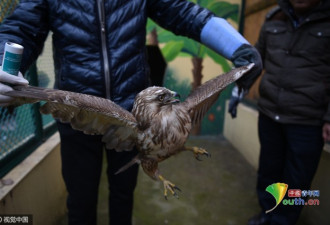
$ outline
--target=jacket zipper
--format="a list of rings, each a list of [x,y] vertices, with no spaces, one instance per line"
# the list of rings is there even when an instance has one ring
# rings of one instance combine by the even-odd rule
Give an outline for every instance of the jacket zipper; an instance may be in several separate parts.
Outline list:
[[[99,20],[101,28],[101,34],[100,32],[101,38],[101,42],[103,61],[103,66],[105,78],[106,98],[109,99],[110,99],[111,95],[110,94],[110,75],[109,58],[107,50],[106,36],[105,23],[105,17],[104,0],[98,0],[97,3],[99,18]]]

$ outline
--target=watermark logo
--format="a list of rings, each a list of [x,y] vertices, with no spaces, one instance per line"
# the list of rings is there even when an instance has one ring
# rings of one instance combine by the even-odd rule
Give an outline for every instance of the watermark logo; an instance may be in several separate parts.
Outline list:
[[[29,225],[33,225],[33,216],[31,215],[6,215],[0,214],[0,225],[3,224],[16,224]]]
[[[266,211],[266,213],[268,213],[272,211],[280,204],[284,197],[287,191],[288,185],[284,183],[275,183],[271,185],[269,185],[266,189],[266,191],[270,193],[275,199],[276,201],[276,205],[271,209]]]
[[[310,190],[292,189],[288,189],[288,185],[284,183],[276,183],[269,185],[266,189],[266,191],[270,193],[275,199],[276,200],[276,204],[273,208],[266,211],[266,213],[268,213],[272,211],[282,202],[283,205],[294,205],[296,206],[301,205],[310,206],[319,205],[321,201],[317,198],[320,197],[320,191],[318,190]],[[284,199],[286,192],[288,198]]]
[[[289,199],[284,199],[282,202],[283,205],[300,205],[311,206],[318,205],[320,204],[320,200],[317,198],[320,197],[320,191],[318,190],[307,190],[293,189],[289,189],[288,191],[288,195]],[[305,199],[308,198],[309,196],[309,199]]]

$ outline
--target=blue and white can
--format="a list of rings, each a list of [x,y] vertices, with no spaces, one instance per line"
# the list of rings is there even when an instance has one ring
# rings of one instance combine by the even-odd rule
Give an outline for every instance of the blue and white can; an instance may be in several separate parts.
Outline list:
[[[21,61],[24,48],[24,47],[18,44],[10,42],[6,42],[4,50],[4,52],[2,64],[2,71],[6,72],[13,75],[18,75],[20,68]]]

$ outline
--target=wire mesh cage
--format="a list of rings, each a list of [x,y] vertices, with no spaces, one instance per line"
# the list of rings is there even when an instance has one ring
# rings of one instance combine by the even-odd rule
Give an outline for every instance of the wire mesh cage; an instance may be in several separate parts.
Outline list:
[[[18,146],[22,145],[29,140],[34,137],[35,127],[33,117],[33,112],[31,106],[26,105],[16,109],[11,112],[4,108],[1,109],[0,128],[0,160],[4,159],[10,152],[14,151]]]
[[[18,4],[19,0],[1,0],[0,3],[0,23],[9,15],[10,15],[12,11],[13,11],[17,4]]]
[[[43,136],[38,137],[36,136],[46,130],[54,124],[54,119],[49,115],[43,115],[41,116],[38,110],[40,105],[38,103],[34,105],[24,105],[13,109],[9,107],[9,108],[0,108],[0,161],[6,157],[9,154],[16,151],[19,147],[27,144],[34,139],[40,139],[35,141],[39,141]],[[25,76],[32,84],[30,76],[34,76],[37,75],[33,73],[33,68]],[[41,120],[41,125],[38,124],[40,120]],[[44,76],[49,76],[48,74],[44,74]],[[37,86],[41,86],[40,84]]]
[[[44,138],[55,131],[55,120],[49,115],[41,115],[39,111],[40,103],[36,103],[13,108],[4,108],[0,107],[0,178],[4,175],[14,166],[25,158],[30,153],[34,150],[37,145],[41,143]],[[50,36],[47,40],[42,54],[35,63],[24,76],[30,83],[30,85],[46,87],[53,87],[54,71],[52,57],[52,50]],[[17,0],[1,0],[0,5],[0,26],[3,21],[15,8],[19,1]]]

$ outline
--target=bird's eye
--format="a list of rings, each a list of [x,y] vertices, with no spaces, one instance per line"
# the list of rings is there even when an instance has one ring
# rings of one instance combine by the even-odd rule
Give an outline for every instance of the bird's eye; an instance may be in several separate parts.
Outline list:
[[[163,101],[165,96],[163,95],[159,95],[158,98],[159,101]]]

